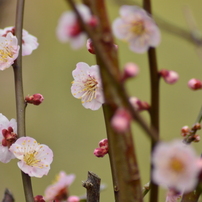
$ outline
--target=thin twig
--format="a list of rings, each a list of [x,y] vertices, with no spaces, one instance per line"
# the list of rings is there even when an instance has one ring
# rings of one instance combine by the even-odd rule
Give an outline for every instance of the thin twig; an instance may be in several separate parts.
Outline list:
[[[158,139],[159,137],[159,76],[157,62],[156,52],[155,48],[150,48],[148,51],[148,55],[150,72],[151,98],[150,117],[151,122],[151,126],[154,127],[158,135]],[[151,180],[150,189],[150,202],[158,202],[158,185],[154,184],[152,181],[152,173],[153,167],[151,164],[151,171],[150,175]],[[143,6],[146,11],[150,14],[152,14],[151,1],[152,0],[144,0]],[[151,143],[151,154],[156,144],[157,143],[152,140]]]
[[[17,133],[19,137],[21,137],[26,136],[25,131],[25,109],[26,105],[24,101],[23,87],[22,70],[22,32],[23,24],[24,4],[24,0],[18,0],[17,3],[16,15],[15,32],[16,36],[18,40],[18,43],[20,47],[19,55],[15,62],[13,66],[15,83],[16,103],[17,124]],[[31,183],[31,179],[28,175],[21,171],[22,178],[26,202],[34,202],[33,195],[32,187]]]

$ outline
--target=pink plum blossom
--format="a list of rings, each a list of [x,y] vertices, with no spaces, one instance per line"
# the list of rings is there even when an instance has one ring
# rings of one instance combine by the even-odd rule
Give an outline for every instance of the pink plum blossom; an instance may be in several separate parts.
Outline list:
[[[11,33],[9,33],[5,36],[7,37],[0,36],[0,70],[5,70],[5,69],[10,67],[14,62],[17,57],[18,57],[19,51],[18,41],[16,37]]]
[[[38,45],[37,39],[36,37],[30,34],[25,30],[23,28],[22,33],[22,56],[30,55],[33,51],[33,50],[37,49],[39,44]],[[13,27],[7,27],[3,29],[0,29],[0,35],[5,37],[9,32],[13,34],[14,36],[15,34],[15,28]]]
[[[190,191],[194,189],[198,181],[197,177],[198,177],[201,167],[198,163],[199,161],[199,157],[197,157],[193,149],[190,145],[186,145],[180,141],[174,141],[169,143],[161,142],[154,149],[152,161],[154,166],[153,175],[153,181],[158,184],[166,188],[171,188],[177,191],[182,192],[186,192]]]
[[[8,163],[10,160],[15,158],[15,157],[11,151],[9,149],[12,143],[16,141],[17,137],[16,132],[17,134],[17,123],[15,119],[11,119],[10,121],[2,114],[0,112],[0,161],[4,163]]]
[[[91,67],[87,64],[83,62],[79,62],[78,64],[77,62],[76,68],[72,73],[74,80],[72,83],[71,91],[72,95],[76,98],[81,99],[82,103],[82,104],[85,108],[93,110],[97,110],[101,107],[104,102],[103,92],[101,78],[100,79],[99,66],[97,65],[91,66]]]
[[[57,177],[56,181],[55,183],[51,185],[46,188],[45,193],[44,199],[47,201],[58,200],[66,200],[68,197],[68,188],[72,183],[75,179],[75,175],[74,174],[70,174],[68,175],[63,171],[61,171]]]
[[[120,8],[120,17],[115,20],[112,27],[114,35],[118,38],[127,41],[130,45],[130,49],[135,52],[138,53],[142,53],[146,52],[149,48],[150,47],[155,47],[159,45],[161,38],[160,32],[159,29],[152,18],[147,14],[145,10],[136,6],[132,6],[124,5]]]
[[[86,39],[87,39],[87,35],[85,34],[81,28],[76,15],[73,11],[67,11],[69,12],[64,12],[61,16],[58,22],[58,25],[56,31],[57,36],[60,41],[64,43],[66,42],[70,42],[72,48],[74,49],[78,49],[85,45]],[[87,23],[91,21],[92,16],[90,11],[88,7],[83,4],[81,4],[77,6],[77,9],[80,14],[85,22]]]
[[[190,79],[188,83],[188,87],[193,90],[195,90],[202,89],[202,81],[198,79],[192,78],[194,79]]]
[[[37,143],[38,142],[34,139],[30,137],[21,137],[10,147],[10,151],[15,155],[15,157],[19,159],[18,166],[22,171],[32,177],[37,177],[39,178],[43,176],[43,175],[47,175],[50,169],[50,164],[52,163],[53,157],[53,153],[51,149],[46,145]]]

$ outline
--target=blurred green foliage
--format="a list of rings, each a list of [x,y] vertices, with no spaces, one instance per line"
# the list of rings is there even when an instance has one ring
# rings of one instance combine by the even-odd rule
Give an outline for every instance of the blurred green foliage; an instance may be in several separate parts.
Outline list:
[[[70,195],[81,195],[86,191],[81,185],[81,181],[87,179],[87,171],[92,171],[98,175],[108,186],[107,190],[101,193],[101,201],[113,201],[113,195],[109,161],[107,155],[103,158],[98,158],[94,157],[93,152],[100,140],[106,137],[102,110],[96,111],[91,111],[83,108],[79,100],[75,99],[71,94],[70,90],[72,78],[71,72],[75,67],[76,63],[82,61],[91,65],[95,64],[95,60],[94,56],[88,53],[85,48],[77,51],[73,51],[68,44],[61,44],[57,39],[55,33],[58,19],[63,11],[69,9],[65,1],[63,0],[52,1],[48,0],[28,0],[25,4],[24,27],[27,31],[37,37],[40,45],[38,49],[34,51],[32,55],[23,57],[23,66],[24,92],[25,96],[29,94],[39,93],[43,94],[45,99],[43,104],[39,106],[28,106],[26,112],[27,136],[33,137],[39,142],[49,145],[52,149],[54,153],[54,158],[49,175],[39,179],[33,178],[33,183],[34,195],[43,194],[46,187],[53,181],[56,174],[62,169],[67,173],[75,173],[77,177],[70,189]],[[170,140],[174,138],[180,138],[180,130],[183,125],[192,125],[197,117],[201,104],[201,91],[194,92],[188,89],[187,84],[188,80],[194,77],[202,80],[201,58],[197,55],[196,48],[193,44],[163,31],[162,32],[162,42],[157,49],[157,54],[159,69],[165,68],[174,70],[178,72],[180,76],[180,81],[173,85],[169,85],[161,81],[160,106],[161,138],[164,140]],[[120,65],[122,66],[128,61],[137,63],[140,68],[140,73],[136,79],[131,79],[126,83],[130,95],[139,97],[141,99],[149,102],[150,96],[150,91],[149,76],[147,54],[138,55],[130,51],[127,44],[117,40],[119,47]],[[175,1],[167,1],[155,0],[152,2],[153,12],[172,23],[181,27],[187,28],[186,22],[183,12],[183,8],[186,4],[191,8],[200,28],[202,28],[201,20],[202,16],[201,10],[202,6],[202,1],[181,0]],[[17,166],[17,160],[13,160],[8,164],[0,163],[0,200],[3,196],[4,188],[9,188],[14,194],[16,201],[23,202],[24,198],[20,171]],[[0,113],[2,113],[10,119],[16,117],[15,106],[15,97],[12,67],[0,73],[0,93],[1,97],[0,104]],[[142,131],[137,124],[133,124],[134,140],[140,166],[143,185],[149,181],[150,154],[150,141]],[[10,0],[6,0],[5,7],[1,3],[2,9],[0,22],[1,28],[14,25],[15,21],[15,11],[16,1]],[[118,15],[119,5],[112,1],[107,1],[110,20],[113,21]],[[201,142],[194,145],[198,153],[201,154]],[[161,189],[161,201],[164,201],[165,191]],[[147,113],[143,112],[143,116],[149,121]]]

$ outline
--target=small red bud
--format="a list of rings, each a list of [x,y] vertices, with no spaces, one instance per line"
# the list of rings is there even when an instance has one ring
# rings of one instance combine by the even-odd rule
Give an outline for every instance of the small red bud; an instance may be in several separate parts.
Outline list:
[[[197,90],[202,88],[202,81],[201,81],[197,79],[193,78],[194,79],[189,80],[188,85],[189,88],[193,90]]]
[[[179,78],[179,76],[177,72],[171,70],[167,70],[163,69],[164,70],[159,71],[159,73],[166,83],[171,84],[173,84],[177,82]]]
[[[43,101],[44,99],[43,95],[39,94],[35,94],[31,96],[26,96],[25,99],[26,102],[32,104],[36,105],[40,105]]]
[[[34,197],[34,202],[45,202],[45,199],[44,201],[43,196],[39,195],[38,195]]]

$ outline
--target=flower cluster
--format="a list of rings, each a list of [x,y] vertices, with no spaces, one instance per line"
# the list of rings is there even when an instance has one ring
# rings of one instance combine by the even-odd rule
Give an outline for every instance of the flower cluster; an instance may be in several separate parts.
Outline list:
[[[72,83],[71,91],[72,95],[76,98],[81,99],[82,103],[82,104],[85,108],[93,110],[97,110],[101,107],[104,102],[103,92],[102,88],[102,84],[99,71],[99,66],[97,65],[91,66],[91,67],[87,64],[83,62],[79,62],[78,64],[77,62],[76,68],[72,73],[74,80]]]
[[[136,6],[129,6],[125,5],[120,8],[120,16],[122,17],[117,18],[113,23],[113,31],[115,36],[120,39],[127,41],[130,45],[130,49],[135,52],[138,53],[142,53],[146,52],[149,48],[150,47],[155,47],[159,45],[161,37],[160,32],[157,26],[154,21],[146,12],[146,11]]]

